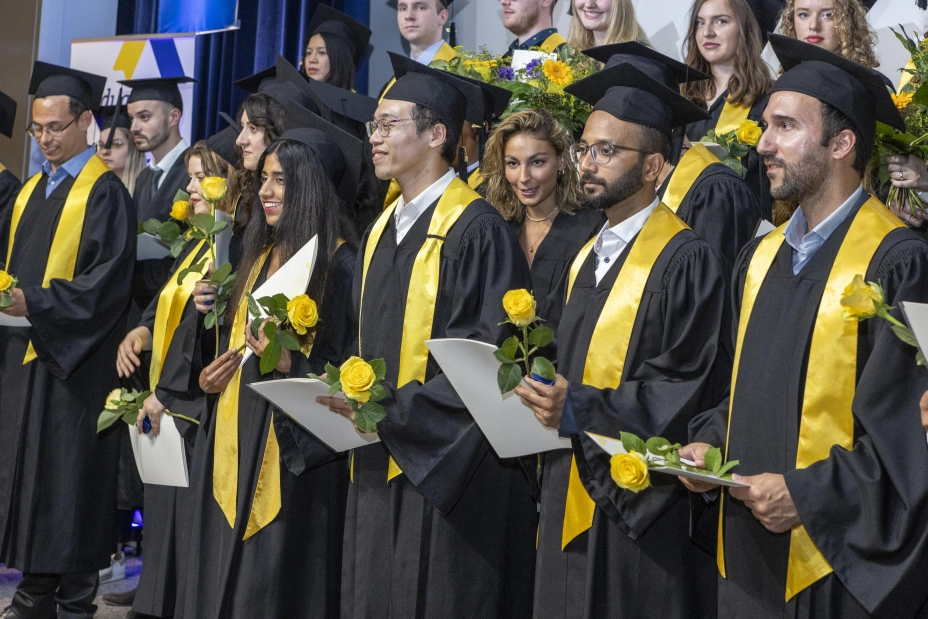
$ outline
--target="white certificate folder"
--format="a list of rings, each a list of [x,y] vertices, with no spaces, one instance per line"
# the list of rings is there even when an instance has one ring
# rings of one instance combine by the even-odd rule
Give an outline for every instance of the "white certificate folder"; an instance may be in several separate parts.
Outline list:
[[[177,428],[173,418],[166,414],[162,414],[160,424],[160,431],[157,437],[152,434],[140,434],[134,424],[129,427],[132,448],[141,479],[146,484],[185,487],[189,487],[189,479],[184,441]]]

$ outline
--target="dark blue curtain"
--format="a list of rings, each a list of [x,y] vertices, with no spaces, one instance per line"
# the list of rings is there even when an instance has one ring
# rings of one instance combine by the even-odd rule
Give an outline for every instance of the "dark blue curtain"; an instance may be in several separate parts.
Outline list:
[[[239,3],[240,29],[197,37],[194,97],[192,113],[192,136],[194,140],[204,138],[224,128],[225,124],[219,116],[219,112],[226,112],[233,116],[248,94],[232,86],[233,81],[249,76],[274,64],[278,52],[296,65],[302,55],[306,27],[319,0],[247,0]],[[120,0],[116,34],[145,34],[154,32],[158,21],[158,0]],[[365,25],[369,24],[369,0],[328,0],[323,2],[345,12]],[[366,59],[356,74],[355,82],[358,92],[366,93],[368,76]]]

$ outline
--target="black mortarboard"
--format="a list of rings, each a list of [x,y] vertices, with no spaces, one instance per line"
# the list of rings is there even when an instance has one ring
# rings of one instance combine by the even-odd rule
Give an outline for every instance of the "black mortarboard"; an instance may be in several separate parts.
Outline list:
[[[0,134],[4,135],[8,137],[12,137],[17,106],[16,101],[1,91],[0,92]]]
[[[318,157],[340,198],[350,207],[354,204],[360,178],[364,144],[358,139],[321,118],[313,112],[292,102],[287,109],[287,129],[279,139],[292,139],[308,145]]]
[[[331,120],[331,112],[321,98],[309,84],[309,80],[296,69],[283,56],[277,55],[275,71],[278,87],[282,87],[289,94],[287,99],[277,99],[285,109],[291,101],[295,102],[314,113],[321,115],[327,120]],[[275,96],[269,92],[269,96]]]
[[[178,84],[193,82],[197,80],[184,76],[177,77],[148,78],[118,81],[119,83],[130,87],[132,90],[129,96],[128,103],[132,103],[140,101],[162,101],[167,103],[183,112],[183,103]]]
[[[262,87],[267,84],[274,83],[276,76],[276,66],[273,65],[265,69],[248,77],[234,81],[233,85],[246,91],[253,94],[262,93]]]
[[[219,112],[219,116],[227,123],[229,127],[234,129],[237,133],[241,132],[243,128],[240,122],[235,119],[228,114],[224,112]]]
[[[318,4],[307,30],[311,36],[317,34],[328,34],[339,38],[347,44],[356,66],[361,62],[367,49],[372,32],[368,28],[344,13],[324,4]]]
[[[672,129],[711,117],[706,110],[697,106],[672,89],[654,79],[632,64],[621,62],[596,73],[564,88],[565,91],[594,106],[594,111],[604,111],[624,121],[651,127],[672,138]]]
[[[635,67],[656,81],[673,90],[678,90],[680,85],[689,82],[709,79],[710,76],[659,52],[639,42],[627,42],[600,46],[583,50],[584,54],[605,64],[606,69],[621,63],[626,63]]]
[[[38,98],[61,95],[70,97],[80,102],[83,106],[92,111],[96,111],[99,107],[106,84],[107,78],[93,74],[36,60],[33,66],[32,76],[28,92]]]
[[[781,14],[786,5],[786,0],[746,0],[759,26],[762,44],[766,46],[767,38],[767,33],[775,30]]]
[[[240,132],[230,125],[207,139],[207,144],[211,150],[231,166],[236,166],[238,162],[238,153],[235,142]]]
[[[317,95],[326,106],[335,114],[360,123],[365,123],[372,119],[378,104],[376,99],[342,88],[316,80],[306,80],[300,73],[294,72],[302,78],[302,83]],[[297,80],[296,75],[292,79]],[[332,123],[337,124],[336,119]]]
[[[778,34],[769,34],[770,43],[785,72],[774,84],[771,93],[781,91],[797,92],[813,97],[831,105],[848,117],[858,130],[868,146],[872,148],[875,138],[877,120],[904,132],[905,124],[891,97],[885,82],[878,72],[814,45]]]
[[[481,89],[446,72],[431,68],[421,64],[410,58],[388,51],[393,67],[396,81],[385,95],[384,99],[407,101],[421,105],[432,110],[444,121],[450,124],[455,132],[460,132],[467,113],[467,103],[469,98],[483,98]]]
[[[513,93],[509,90],[491,84],[467,77],[454,74],[450,74],[455,78],[466,82],[480,89],[482,93],[481,97],[468,96],[467,103],[466,120],[474,124],[490,123],[498,118],[505,112]]]
[[[288,80],[277,80],[279,66],[293,69],[287,60],[278,55],[275,65],[248,77],[235,81],[233,85],[253,94],[264,94],[272,98],[285,108],[290,101],[295,101],[305,107],[315,107],[316,103]],[[294,68],[293,72],[299,74]]]

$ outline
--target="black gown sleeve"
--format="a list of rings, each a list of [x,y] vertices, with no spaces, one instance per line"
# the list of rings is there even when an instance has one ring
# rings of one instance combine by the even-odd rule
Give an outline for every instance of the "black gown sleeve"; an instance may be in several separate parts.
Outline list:
[[[149,329],[150,333],[154,333],[154,327],[159,297],[165,286],[169,283],[183,261],[194,249],[198,245],[199,241],[191,241],[181,252],[175,260],[170,269],[170,276],[160,286],[151,301],[145,309],[140,320],[139,326],[143,326]]]
[[[21,187],[20,181],[8,170],[4,170],[0,172],[0,217],[4,216],[7,211],[11,211],[17,196]],[[5,256],[1,260],[5,260]]]
[[[692,189],[692,195],[687,196],[687,201],[692,203],[691,213],[688,223],[697,234],[721,252],[729,265],[733,265],[742,247],[752,239],[758,223],[763,217],[761,206],[747,184],[740,178],[732,174],[717,173],[706,179]]]
[[[215,331],[202,329],[202,315],[196,310],[191,297],[188,301],[180,322],[174,333],[163,364],[160,378],[154,391],[158,400],[167,410],[199,421],[204,417],[207,404],[207,395],[199,388],[199,376],[204,367],[203,363],[210,361],[209,357],[204,357],[198,349],[202,346],[210,346],[214,341]],[[182,436],[191,441],[195,438],[197,430],[195,425],[182,419],[175,418],[175,422]]]
[[[473,469],[479,464],[489,447],[483,435],[446,377],[441,373],[424,384],[411,382],[398,389],[384,381],[388,396],[382,403],[388,416],[377,425],[380,437],[409,480],[430,503],[443,514],[449,513],[464,491]],[[499,324],[503,317],[502,298],[509,289],[530,288],[531,278],[526,261],[515,237],[504,220],[494,213],[476,218],[463,235],[458,258],[453,305],[443,337],[472,339],[499,345],[510,333]]]
[[[48,288],[33,286],[23,290],[34,335],[32,341],[37,354],[55,376],[65,379],[91,355],[114,328],[124,328],[124,313],[128,307],[130,286],[136,248],[136,216],[135,207],[126,189],[118,179],[102,178],[94,187],[88,199],[76,269],[73,280],[53,279]]]

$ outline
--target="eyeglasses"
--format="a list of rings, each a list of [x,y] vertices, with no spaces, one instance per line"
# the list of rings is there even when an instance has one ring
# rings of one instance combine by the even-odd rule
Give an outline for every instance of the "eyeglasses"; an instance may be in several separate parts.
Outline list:
[[[569,150],[570,159],[575,164],[579,164],[584,158],[589,151],[592,156],[593,160],[596,164],[602,165],[608,164],[617,151],[630,151],[649,155],[654,153],[650,151],[623,146],[607,142],[598,142],[591,145],[583,143],[576,143],[571,146]]]
[[[120,149],[126,145],[127,143],[121,140],[114,139],[111,146],[111,150],[116,150]],[[106,143],[102,141],[96,144],[97,151],[101,151],[106,150]]]
[[[390,133],[392,126],[396,123],[411,121],[415,119],[407,118],[409,119],[396,119],[377,121],[370,121],[365,123],[368,137],[371,137],[375,132],[378,133],[383,137],[388,137]]]
[[[33,124],[26,129],[28,134],[37,139],[46,133],[51,137],[54,138],[60,137],[66,129],[79,119],[78,115],[67,124],[60,128],[50,127],[40,127]]]

